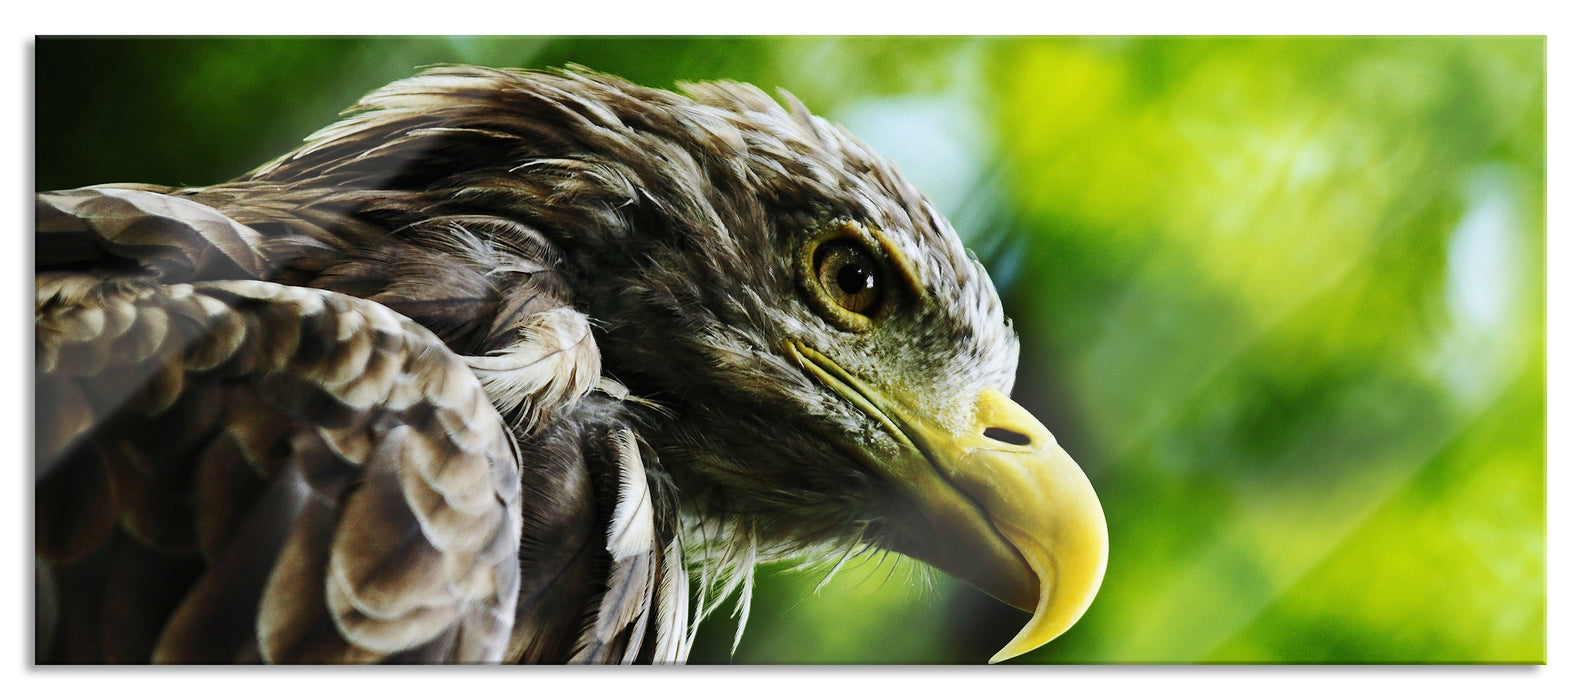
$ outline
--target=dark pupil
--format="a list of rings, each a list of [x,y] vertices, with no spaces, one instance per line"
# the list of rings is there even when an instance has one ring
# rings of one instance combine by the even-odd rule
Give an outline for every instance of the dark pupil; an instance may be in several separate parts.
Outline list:
[[[855,262],[847,262],[837,271],[836,280],[841,292],[851,295],[856,295],[874,287],[875,283],[874,277],[862,264]]]

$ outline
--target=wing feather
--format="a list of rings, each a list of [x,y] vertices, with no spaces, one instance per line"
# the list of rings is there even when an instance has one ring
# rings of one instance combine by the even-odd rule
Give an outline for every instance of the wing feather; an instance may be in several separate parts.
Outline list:
[[[47,635],[75,661],[100,661],[115,636],[143,640],[121,646],[117,659],[307,662],[566,661],[577,649],[586,624],[608,602],[598,656],[608,661],[646,659],[661,641],[675,653],[674,610],[685,627],[686,575],[673,539],[656,521],[634,436],[571,417],[600,379],[600,358],[588,317],[577,311],[556,247],[533,228],[502,217],[428,211],[390,231],[373,215],[364,193],[243,181],[196,190],[117,184],[39,195],[36,206],[37,414],[36,550],[56,604]],[[174,599],[151,609],[135,634],[110,628],[104,570],[134,572],[163,560],[173,575],[157,578]],[[136,604],[130,587],[118,607]]]
[[[521,520],[516,444],[464,362],[427,331],[376,304],[329,292],[248,281],[169,285],[147,280],[43,272],[38,279],[36,378],[53,403],[39,415],[37,510],[38,552],[52,566],[66,566],[110,540],[117,520],[137,545],[195,558],[203,570],[164,623],[151,655],[156,661],[213,662],[244,660],[346,661],[411,660],[498,661],[503,654],[520,573],[514,553]],[[100,646],[128,637],[100,621]],[[61,599],[60,617],[71,616],[74,602]]]
[[[36,199],[36,261],[42,267],[75,268],[135,265],[168,281],[250,278],[263,277],[267,263],[257,252],[262,238],[258,232],[204,204],[151,189],[107,186],[40,194]]]

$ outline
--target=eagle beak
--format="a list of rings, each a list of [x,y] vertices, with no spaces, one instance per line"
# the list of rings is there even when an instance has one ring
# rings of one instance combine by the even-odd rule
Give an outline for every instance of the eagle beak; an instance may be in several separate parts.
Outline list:
[[[789,348],[803,368],[869,415],[903,447],[897,455],[882,458],[866,452],[866,460],[921,511],[928,531],[910,533],[896,548],[1033,615],[1017,636],[990,660],[997,663],[1038,648],[1068,630],[1087,611],[1102,581],[1108,558],[1107,528],[1101,505],[1086,476],[1045,427],[1020,406],[992,387],[979,391],[966,424],[950,426],[874,389],[816,350],[794,342]]]
[[[926,488],[921,503],[943,540],[914,555],[1008,603],[1034,613],[1032,618],[1012,641],[990,659],[994,664],[1036,649],[1067,631],[1086,611],[1096,595],[1106,569],[1108,553],[1107,525],[1098,498],[1085,474],[1041,423],[999,391],[987,387],[979,393],[972,419],[965,428],[951,432],[925,420],[905,421],[918,446],[952,489]]]

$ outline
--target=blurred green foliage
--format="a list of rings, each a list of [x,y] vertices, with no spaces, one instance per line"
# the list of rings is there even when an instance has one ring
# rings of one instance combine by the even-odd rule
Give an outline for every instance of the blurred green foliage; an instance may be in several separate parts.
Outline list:
[[[1090,612],[1069,634],[1018,662],[1542,662],[1545,658],[1544,404],[1545,46],[1542,38],[742,38],[40,39],[36,46],[36,187],[49,190],[117,180],[199,185],[233,177],[287,149],[365,92],[432,62],[538,67],[577,63],[661,88],[686,80],[729,78],[792,91],[814,111],[844,124],[892,158],[945,210],[994,274],[1024,342],[1017,398],[1048,423],[1091,476],[1108,515],[1113,548],[1106,582]],[[733,621],[720,616],[705,624],[693,661],[751,663],[980,663],[1011,637],[1027,616],[893,554],[850,564],[815,592],[826,571],[775,565],[761,570],[747,634],[732,656]]]

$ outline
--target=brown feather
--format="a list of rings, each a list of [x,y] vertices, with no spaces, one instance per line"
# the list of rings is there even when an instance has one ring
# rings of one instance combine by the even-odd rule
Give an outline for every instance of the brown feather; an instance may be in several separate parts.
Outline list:
[[[191,588],[166,592],[168,623],[157,604],[125,618],[104,639],[114,643],[115,660],[136,660],[136,653],[164,662],[224,662],[289,653],[333,616],[334,601],[318,596],[319,611],[303,618],[307,637],[272,628],[266,639],[299,639],[256,649],[255,622],[279,554],[310,503],[332,504],[338,549],[364,557],[389,536],[360,504],[374,502],[422,536],[414,506],[447,535],[444,554],[423,543],[441,565],[412,568],[437,577],[419,589],[361,577],[357,591],[384,597],[384,611],[404,610],[406,635],[388,638],[363,633],[336,658],[365,661],[419,647],[500,658],[508,630],[498,622],[514,599],[517,572],[511,546],[520,527],[516,497],[516,451],[475,378],[427,332],[365,301],[256,283],[207,283],[199,288],[113,281],[68,295],[74,307],[49,294],[51,332],[39,331],[42,346],[55,350],[93,344],[105,313],[74,317],[74,309],[133,304],[138,310],[127,332],[159,335],[145,344],[161,371],[152,373],[107,360],[58,366],[86,388],[77,411],[101,416],[97,431],[79,440],[82,456],[44,470],[38,493],[41,513],[71,513],[76,530],[58,530],[39,521],[40,551],[68,557],[103,544],[49,545],[51,541],[103,540],[109,531],[103,523],[81,530],[82,499],[97,500],[140,541],[173,552],[204,552],[205,569],[186,573]],[[386,371],[358,377],[325,365],[367,362],[378,335],[403,341],[380,340]],[[404,412],[390,413],[376,397],[417,382],[417,392]],[[378,484],[403,482],[424,485],[422,503]],[[408,438],[450,446],[436,454],[403,451]],[[321,563],[317,587],[334,591],[332,568]],[[93,479],[61,480],[79,473],[110,475],[109,483],[95,490]],[[247,337],[217,340],[201,335],[206,327]],[[40,417],[46,435],[70,432],[53,426],[48,415]],[[339,390],[355,386],[358,400],[348,406]],[[371,439],[375,447],[360,452],[347,445]],[[68,483],[84,495],[55,496]],[[114,600],[137,598],[134,586]],[[486,639],[460,639],[461,629]],[[243,358],[220,358],[227,347]],[[442,460],[436,464],[417,464],[412,458]],[[108,393],[95,382],[110,376]],[[431,490],[441,483],[455,493]],[[151,315],[164,326],[140,320]]]

